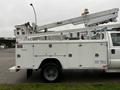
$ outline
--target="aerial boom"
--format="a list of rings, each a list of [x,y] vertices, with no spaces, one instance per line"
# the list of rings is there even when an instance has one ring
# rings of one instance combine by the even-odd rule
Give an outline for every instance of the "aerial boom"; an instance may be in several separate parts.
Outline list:
[[[116,17],[117,19],[119,9],[118,8],[114,8],[114,9],[109,10],[96,13],[86,15],[86,14],[79,17],[65,20],[49,24],[41,26],[38,27],[38,31],[42,30],[46,30],[51,28],[55,28],[56,27],[65,25],[70,24],[76,25],[81,24],[85,24],[86,27],[95,26],[101,24],[112,22],[116,21]]]

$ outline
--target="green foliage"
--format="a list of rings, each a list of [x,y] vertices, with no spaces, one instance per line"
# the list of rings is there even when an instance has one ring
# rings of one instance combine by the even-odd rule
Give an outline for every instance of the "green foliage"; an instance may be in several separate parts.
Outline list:
[[[120,90],[120,83],[112,83],[108,82],[110,83],[43,83],[31,84],[33,83],[27,84],[14,84],[16,85],[4,84],[0,85],[0,90]]]

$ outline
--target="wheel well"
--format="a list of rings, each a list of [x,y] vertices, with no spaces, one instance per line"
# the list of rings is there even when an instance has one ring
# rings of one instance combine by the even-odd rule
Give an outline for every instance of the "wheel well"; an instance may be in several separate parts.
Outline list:
[[[42,66],[46,64],[47,63],[53,63],[57,64],[61,69],[62,67],[62,66],[58,59],[54,58],[46,58],[48,59],[44,59],[41,63],[39,67],[39,69],[43,67]]]

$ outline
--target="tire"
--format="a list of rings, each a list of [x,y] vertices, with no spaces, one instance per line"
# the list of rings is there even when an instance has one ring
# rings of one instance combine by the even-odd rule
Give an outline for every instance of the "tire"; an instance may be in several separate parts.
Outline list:
[[[48,63],[44,65],[43,65],[41,74],[42,74],[43,79],[48,82],[55,82],[59,79],[61,72],[61,68],[59,67],[60,66],[54,63]]]

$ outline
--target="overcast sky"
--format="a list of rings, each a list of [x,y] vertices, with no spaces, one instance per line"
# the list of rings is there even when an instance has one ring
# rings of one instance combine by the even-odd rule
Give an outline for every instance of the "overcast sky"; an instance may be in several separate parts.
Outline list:
[[[29,21],[30,22],[34,22],[34,15],[32,7],[28,4],[33,3],[37,13],[38,23],[38,25],[48,24],[49,23],[62,20],[71,18],[80,16],[84,9],[87,8],[89,9],[90,13],[92,13],[109,9],[114,8],[120,8],[120,0],[0,0],[0,37],[4,37],[2,36],[9,37],[14,36],[14,34],[13,30],[15,25],[23,24],[24,23]],[[120,19],[120,17],[119,17],[118,19]],[[120,13],[119,15],[120,16]]]

